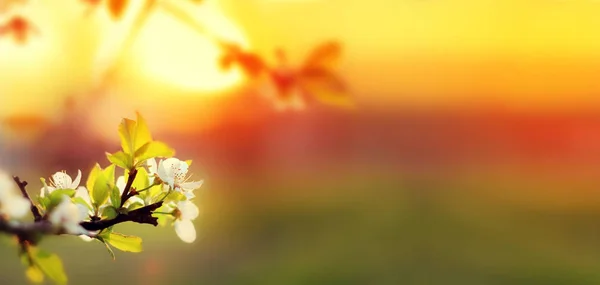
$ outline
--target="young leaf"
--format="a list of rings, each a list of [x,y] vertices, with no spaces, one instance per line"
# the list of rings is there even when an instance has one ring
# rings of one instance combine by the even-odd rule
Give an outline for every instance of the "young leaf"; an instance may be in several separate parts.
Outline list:
[[[32,255],[33,261],[42,272],[56,283],[59,284],[66,284],[67,280],[62,263],[60,259],[57,255],[49,253],[45,251],[33,248],[30,248],[30,254]]]
[[[129,169],[133,168],[133,159],[131,155],[127,154],[122,151],[119,151],[113,154],[107,153],[106,154],[106,155],[109,161],[117,166],[118,166],[124,169]]]
[[[142,240],[140,237],[132,236],[125,235],[113,232],[109,235],[108,239],[106,239],[108,243],[114,247],[122,251],[133,252],[142,252]]]
[[[110,200],[113,207],[118,208],[122,205],[120,205],[121,201],[121,195],[118,187],[117,186],[113,186],[110,195]]]
[[[132,120],[124,118],[119,126],[118,130],[120,138],[122,148],[124,153],[129,154],[133,154],[135,150],[134,147],[135,130],[136,126],[136,122]]]
[[[112,164],[104,170],[100,170],[97,176],[92,189],[91,197],[96,207],[99,207],[105,203],[108,199],[114,186],[115,188],[114,181],[114,174],[115,166],[116,165]]]
[[[109,206],[107,207],[105,207],[102,213],[102,216],[109,220],[114,218],[117,217],[118,213],[117,209],[115,207]]]
[[[132,185],[136,190],[140,190],[144,189],[149,186],[149,182],[148,173],[145,169],[146,168],[138,168],[137,176]]]
[[[141,147],[146,144],[152,141],[152,137],[146,122],[139,112],[136,112],[137,121],[134,140],[134,150],[136,151]]]
[[[135,202],[130,204],[127,208],[128,211],[130,211],[140,208],[144,206],[145,205],[137,201]]]
[[[58,189],[54,191],[48,196],[48,203],[46,208],[48,212],[49,211],[61,203],[62,200],[64,195],[68,196],[69,197],[73,197],[76,191],[72,189]]]
[[[42,271],[37,267],[34,265],[32,265],[27,268],[25,273],[28,280],[33,283],[42,283],[44,280],[44,275]]]
[[[90,173],[86,182],[86,187],[88,190],[93,192],[95,181],[98,175],[101,171],[102,170],[99,164],[96,164],[92,169]]]
[[[47,196],[43,197],[39,196],[38,195],[37,200],[41,208],[45,211],[47,211],[48,207],[50,204],[50,198]]]
[[[163,157],[170,157],[174,155],[175,151],[164,143],[157,141],[152,141],[145,144],[138,149],[135,153],[135,157],[137,162],[136,165],[137,166],[145,162],[148,158]]]
[[[73,200],[74,203],[80,204],[86,207],[89,211],[93,211],[93,208],[81,197],[74,197]]]
[[[114,252],[107,242],[106,242],[104,238],[100,236],[97,236],[96,239],[103,243],[105,246],[107,250],[111,256],[114,261],[116,258]]]

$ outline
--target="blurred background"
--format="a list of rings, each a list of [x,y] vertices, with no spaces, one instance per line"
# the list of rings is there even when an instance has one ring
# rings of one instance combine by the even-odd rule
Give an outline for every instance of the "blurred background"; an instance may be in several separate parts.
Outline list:
[[[206,179],[196,201],[202,213],[195,223],[200,238],[193,244],[182,244],[172,230],[136,225],[120,225],[118,231],[144,237],[144,253],[136,254],[118,252],[114,263],[101,244],[87,244],[76,238],[47,238],[41,246],[62,256],[71,284],[105,284],[109,275],[111,282],[130,284],[594,284],[600,283],[600,136],[600,17],[600,2],[589,0],[370,0],[206,0],[201,5],[173,0],[208,32],[200,33],[164,9],[155,8],[134,39],[128,36],[143,5],[141,1],[130,4],[122,18],[115,22],[104,10],[66,1],[34,1],[11,12],[27,16],[40,31],[23,45],[0,36],[0,167],[30,182],[29,191],[36,194],[38,179],[60,170],[88,172],[96,160],[106,166],[105,152],[118,149],[117,127],[120,120],[141,111],[156,138],[174,146],[180,159],[193,159],[194,178]],[[340,42],[344,51],[338,69],[347,82],[355,108],[342,108],[313,102],[301,111],[277,111],[256,83],[238,68],[225,71],[218,66],[221,51],[214,38],[226,39],[269,58],[277,47],[286,50],[290,62],[297,64],[319,43],[332,39]],[[14,247],[7,242],[0,249],[4,257],[0,262],[1,284],[25,284],[25,278]]]

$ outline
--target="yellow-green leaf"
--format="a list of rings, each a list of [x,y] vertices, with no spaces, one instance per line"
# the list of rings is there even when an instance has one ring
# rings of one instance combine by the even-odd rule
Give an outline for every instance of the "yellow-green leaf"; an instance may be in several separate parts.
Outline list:
[[[122,148],[124,153],[130,154],[134,154],[134,142],[135,136],[136,122],[132,120],[124,118],[119,126],[118,130],[120,138]]]
[[[114,261],[116,258],[113,250],[112,249],[102,236],[97,236],[96,239],[103,243],[105,246],[107,250],[111,256]]]
[[[137,122],[136,127],[134,141],[134,150],[136,151],[141,147],[147,143],[152,141],[152,137],[146,122],[144,118],[141,116],[139,112],[136,113],[137,118]]]
[[[136,190],[139,190],[144,189],[149,186],[149,179],[147,171],[143,168],[138,168],[137,176],[132,185]]]
[[[139,164],[145,162],[148,158],[163,157],[170,157],[174,155],[175,151],[164,143],[157,141],[152,141],[145,144],[136,151],[135,156],[138,165]]]
[[[110,196],[113,187],[115,187],[114,182],[114,175],[115,165],[112,164],[104,170],[100,170],[96,178],[90,195],[96,207],[97,208],[104,204]]]
[[[127,154],[122,151],[118,151],[118,152],[112,154],[110,153],[106,153],[106,155],[109,161],[117,166],[118,166],[124,169],[128,169],[128,170],[133,168],[133,159],[131,155]]]
[[[142,252],[142,238],[135,236],[130,236],[112,232],[106,240],[109,244],[118,249],[122,251],[133,252]]]
[[[38,250],[34,248],[31,248],[30,251],[33,261],[42,272],[56,283],[59,284],[67,284],[67,277],[64,271],[62,263],[60,259],[57,255],[48,253],[48,252],[42,250]]]
[[[104,208],[102,215],[105,218],[110,220],[111,219],[115,219],[113,218],[117,217],[118,213],[116,208],[111,206],[107,206],[109,207]]]
[[[111,203],[115,208],[119,208],[121,205],[120,206],[121,200],[121,194],[118,187],[113,185],[110,196]]]
[[[90,173],[86,182],[86,186],[89,191],[92,191],[93,187],[94,187],[95,181],[98,175],[101,171],[101,168],[98,163],[92,169]]]
[[[42,283],[44,280],[44,275],[42,271],[37,267],[32,265],[27,268],[25,273],[28,280],[33,283]]]

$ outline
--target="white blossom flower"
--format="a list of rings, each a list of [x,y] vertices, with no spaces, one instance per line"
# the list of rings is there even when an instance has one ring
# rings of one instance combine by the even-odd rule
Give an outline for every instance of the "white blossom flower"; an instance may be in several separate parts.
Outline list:
[[[31,204],[28,199],[22,196],[14,187],[14,182],[9,175],[3,172],[0,172],[0,214],[15,218],[20,218],[26,215],[30,208]]]
[[[188,181],[190,177],[188,175],[188,165],[187,163],[176,158],[169,158],[159,162],[157,167],[155,162],[148,161],[150,176],[157,176],[164,183],[170,186],[172,189],[181,191],[187,193],[198,188],[203,184],[203,180],[197,181]]]
[[[80,224],[87,216],[88,209],[82,205],[73,203],[70,198],[66,195],[64,195],[60,204],[57,205],[48,216],[48,220],[54,225],[63,229],[66,233],[78,235],[90,235],[90,232],[84,229]]]
[[[65,171],[57,172],[51,176],[50,181],[50,185],[45,186],[41,190],[41,197],[48,195],[55,190],[60,189],[77,189],[80,183],[82,172],[78,169],[78,173],[74,181]]]
[[[93,209],[91,199],[89,195],[89,192],[87,188],[83,186],[79,186],[76,190],[75,195],[75,197],[79,197],[83,199],[85,201],[88,206],[77,204],[77,206],[82,206],[81,210],[84,214],[83,220],[89,217],[96,215]],[[95,231],[97,232],[90,232],[86,234],[79,235],[79,237],[83,240],[87,242],[94,240],[90,235],[94,235],[98,233],[100,231]],[[99,208],[102,209],[103,207]]]
[[[189,201],[182,201],[177,203],[176,209],[174,210],[173,214],[175,218],[174,226],[176,233],[181,240],[187,243],[192,243],[196,238],[196,231],[193,223],[192,222],[199,214],[199,210],[196,205]]]

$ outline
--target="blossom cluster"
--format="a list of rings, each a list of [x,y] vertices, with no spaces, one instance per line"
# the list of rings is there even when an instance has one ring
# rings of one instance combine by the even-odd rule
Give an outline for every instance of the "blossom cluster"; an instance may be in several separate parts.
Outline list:
[[[114,153],[106,153],[110,164],[104,168],[97,164],[91,169],[84,183],[81,170],[73,177],[64,171],[59,171],[53,174],[47,179],[41,178],[41,186],[38,194],[31,198],[25,189],[26,183],[20,181],[18,177],[11,178],[8,174],[0,172],[0,231],[16,236],[20,247],[21,258],[27,269],[26,274],[30,281],[42,282],[45,275],[57,283],[66,283],[66,278],[59,258],[36,248],[39,241],[46,235],[76,235],[87,241],[96,240],[104,244],[114,258],[113,247],[123,251],[138,252],[142,251],[141,238],[114,232],[114,225],[125,222],[166,226],[173,226],[178,237],[187,244],[196,241],[196,230],[193,222],[199,215],[199,210],[193,201],[196,196],[194,191],[202,186],[203,180],[192,180],[189,171],[191,160],[183,160],[173,157],[174,151],[164,143],[153,140],[144,119],[138,114],[137,120],[124,119],[119,127],[121,150]],[[26,221],[25,216],[30,212],[34,215],[34,222]]]

